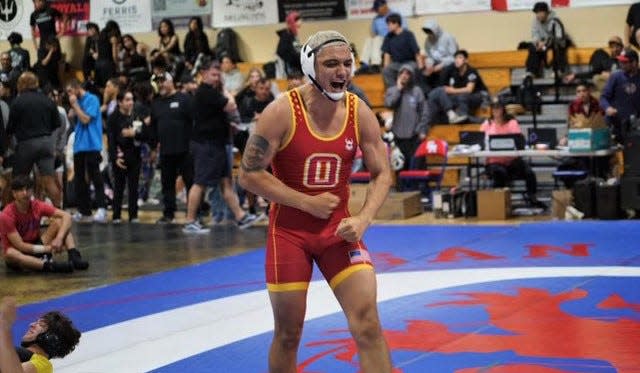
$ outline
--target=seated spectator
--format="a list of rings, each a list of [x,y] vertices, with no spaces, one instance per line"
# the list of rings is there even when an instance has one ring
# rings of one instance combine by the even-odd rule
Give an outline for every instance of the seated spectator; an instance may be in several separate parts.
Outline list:
[[[204,28],[202,20],[198,15],[190,18],[188,25],[189,29],[185,37],[184,46],[185,68],[191,73],[195,66],[198,59],[203,57],[212,55],[207,35],[204,31]]]
[[[144,44],[140,43],[130,34],[126,34],[122,36],[122,63],[123,61],[122,70],[123,74],[133,81],[138,82],[147,80],[150,78],[150,74],[146,57],[147,48]]]
[[[576,86],[576,97],[569,106],[568,111],[568,129],[577,128],[588,128],[600,126],[604,126],[604,112],[600,106],[598,100],[592,96],[590,85],[583,83]],[[589,157],[567,157],[566,159],[562,159],[558,168],[559,171],[573,170],[578,171],[589,171],[590,161]],[[597,175],[606,175],[608,171],[609,158],[605,157],[598,157],[595,159],[596,165]],[[571,188],[576,181],[571,178],[565,178],[563,181],[566,187]],[[568,146],[568,137],[564,136],[559,141],[559,145],[564,146]]]
[[[22,337],[20,347],[15,347],[11,344],[13,339],[11,331],[16,319],[16,307],[15,300],[10,297],[0,299],[0,351],[4,352],[0,356],[0,369],[4,372],[54,372],[50,359],[65,357],[73,351],[79,342],[81,335],[68,317],[57,311],[49,311],[30,324],[28,329]]]
[[[426,95],[432,89],[442,84],[441,76],[445,69],[454,63],[455,54],[458,49],[458,45],[455,37],[442,29],[435,19],[430,19],[425,22],[422,28],[426,35],[424,47],[425,52],[424,61],[424,69],[422,70],[423,84],[423,89]]]
[[[300,61],[300,52],[302,45],[298,38],[299,30],[302,24],[302,19],[299,13],[295,11],[291,11],[286,17],[286,28],[281,29],[276,32],[279,38],[276,51],[277,56],[284,62],[285,73],[287,76],[292,73],[302,71]]]
[[[591,79],[599,92],[612,72],[619,69],[619,62],[616,57],[623,51],[623,43],[621,38],[617,36],[612,36],[608,42],[609,51],[599,48],[592,53],[589,63],[589,71],[581,73],[571,73],[565,76],[563,80],[567,83],[570,83],[577,80],[583,82]]]
[[[385,0],[375,0],[372,9],[376,14],[371,23],[371,35],[365,40],[360,57],[360,68],[358,73],[379,73],[382,65],[382,57],[383,53],[381,49],[383,41],[389,30],[386,21],[386,17],[390,14],[394,13],[399,14],[399,12],[390,8]],[[402,18],[402,28],[407,30],[408,26],[405,18]]]
[[[7,41],[10,43],[11,47],[8,51],[11,57],[13,67],[18,69],[21,72],[27,71],[31,65],[29,52],[25,49],[21,47],[22,41],[23,43],[23,38],[21,34],[17,32],[11,32],[7,38]]]
[[[8,204],[0,214],[0,238],[2,242],[5,263],[10,269],[19,270],[25,269],[34,271],[51,272],[71,272],[75,269],[86,270],[89,266],[88,262],[83,260],[76,247],[76,243],[72,233],[70,232],[72,221],[71,215],[64,211],[37,199],[33,199],[33,182],[28,176],[16,176],[11,183],[11,188],[14,201]],[[44,232],[40,232],[40,222],[42,217],[54,217]],[[67,252],[68,260],[62,261],[53,261],[54,255]]]
[[[466,50],[459,50],[455,52],[455,62],[443,71],[442,76],[443,85],[432,90],[428,95],[428,99],[430,110],[430,124],[437,122],[436,117],[439,113],[446,113],[449,123],[461,123],[467,120],[470,114],[479,107],[488,95],[487,89],[482,79],[477,70],[468,64],[468,54]]]
[[[415,70],[422,70],[423,66],[423,62],[420,56],[420,51],[415,36],[411,31],[403,29],[401,24],[402,20],[401,16],[397,14],[391,14],[387,16],[386,20],[389,31],[385,37],[381,49],[383,53],[383,76],[385,88],[395,85],[399,69],[403,66],[409,64]]]
[[[160,21],[157,32],[159,37],[157,51],[158,49],[158,53],[154,58],[165,58],[169,63],[171,70],[173,76],[179,77],[184,67],[184,59],[180,48],[180,44],[178,36],[175,32],[175,29],[173,23],[170,19],[166,18]]]
[[[536,195],[537,191],[537,181],[536,176],[529,164],[519,157],[487,157],[485,169],[487,175],[493,182],[493,188],[500,188],[507,187],[512,180],[520,179],[524,179],[526,183],[526,197],[529,203],[535,207],[546,208],[546,205],[537,199]],[[505,112],[505,103],[499,100],[494,100],[491,106],[492,116],[480,126],[486,136],[501,134],[522,134],[518,121]]]
[[[219,58],[221,64],[220,66],[225,89],[235,96],[243,86],[244,78],[242,74],[238,68],[237,69],[236,63],[232,58],[232,57],[226,54],[222,54]]]
[[[548,51],[553,51],[553,63],[549,66],[554,66],[561,73],[568,73],[567,49],[572,43],[560,19],[556,16],[555,12],[551,11],[548,4],[544,2],[536,2],[533,8],[535,15],[532,25],[532,42],[529,48],[529,52],[526,63],[526,71],[536,77],[542,77],[544,68],[546,65],[546,56]]]
[[[305,79],[304,75],[300,72],[298,73],[290,74],[287,78],[287,90],[290,90],[296,88],[305,84]]]

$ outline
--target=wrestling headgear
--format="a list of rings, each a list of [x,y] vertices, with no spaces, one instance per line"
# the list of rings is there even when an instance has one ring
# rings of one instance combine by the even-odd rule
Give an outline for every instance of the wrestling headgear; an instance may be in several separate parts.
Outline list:
[[[339,101],[345,96],[346,87],[344,92],[335,93],[331,93],[322,88],[315,78],[316,78],[315,67],[315,55],[325,46],[332,43],[343,43],[349,46],[349,43],[343,35],[336,31],[320,31],[309,38],[301,50],[300,57],[302,71],[304,75],[308,77],[313,84],[317,88],[328,98],[333,101]],[[352,51],[351,56],[354,63],[352,64],[350,77],[353,77],[355,73],[355,60]]]

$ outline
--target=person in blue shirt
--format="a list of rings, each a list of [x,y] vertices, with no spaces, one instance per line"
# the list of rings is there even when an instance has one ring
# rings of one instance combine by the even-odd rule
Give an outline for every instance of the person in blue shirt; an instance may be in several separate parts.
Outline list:
[[[75,117],[74,140],[73,144],[75,185],[78,201],[78,213],[74,216],[75,220],[87,221],[91,219],[90,185],[82,175],[87,175],[95,190],[95,204],[99,207],[93,217],[93,221],[103,223],[107,221],[103,178],[99,166],[101,161],[102,139],[102,131],[103,127],[99,101],[97,96],[85,90],[78,80],[72,79],[66,84],[66,90],[71,107],[69,115]]]

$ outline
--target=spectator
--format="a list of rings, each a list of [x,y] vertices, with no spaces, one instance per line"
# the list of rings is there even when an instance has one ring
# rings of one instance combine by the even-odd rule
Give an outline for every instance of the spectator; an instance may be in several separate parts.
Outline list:
[[[15,90],[18,78],[21,72],[18,68],[13,67],[10,53],[6,52],[2,52],[0,55],[0,81],[4,82],[10,86]]]
[[[239,203],[238,196],[234,190],[226,147],[230,141],[229,113],[237,112],[237,106],[231,94],[225,91],[222,83],[220,67],[216,61],[202,63],[201,69],[202,81],[195,95],[193,136],[190,145],[194,160],[194,182],[189,192],[188,202],[187,223],[183,229],[183,233],[206,233],[210,231],[196,221],[198,208],[202,200],[204,189],[208,186],[220,186],[224,201],[233,213],[239,228],[244,229],[249,227],[256,223],[259,219],[256,215],[243,211]],[[257,85],[256,98],[264,90],[268,91],[268,81],[266,86]]]
[[[112,78],[107,81],[103,92],[102,103],[100,107],[100,111],[103,117],[103,120],[106,121],[111,114],[117,110],[118,103],[116,98],[120,89],[120,86],[117,78]]]
[[[226,54],[221,55],[223,56],[219,56],[220,64],[220,68],[222,73],[222,77],[224,84],[225,90],[229,91],[234,97],[243,86],[244,78],[241,73],[232,57]]]
[[[124,75],[130,78],[134,82],[138,82],[147,80],[150,78],[150,74],[146,57],[146,47],[144,44],[140,43],[130,34],[126,34],[122,36],[123,70]]]
[[[16,270],[27,270],[49,272],[71,272],[75,269],[85,270],[89,267],[89,263],[83,259],[76,247],[75,239],[70,231],[72,222],[71,216],[66,212],[37,199],[32,198],[33,186],[32,180],[26,176],[16,176],[11,183],[11,189],[14,201],[6,206],[0,215],[0,236],[3,248],[5,262],[9,268]],[[40,230],[40,222],[42,217],[53,217],[47,229],[41,235]],[[67,261],[53,261],[54,254],[66,252],[68,257]]]
[[[386,21],[386,17],[390,14],[394,13],[399,14],[399,12],[391,9],[388,5],[386,0],[375,0],[372,9],[376,14],[371,23],[371,35],[365,41],[360,58],[360,67],[359,72],[377,73],[381,72],[382,58],[383,53],[381,49],[383,41],[389,30]],[[402,29],[408,28],[405,18],[402,18]]]
[[[154,58],[163,58],[167,60],[171,68],[170,70],[173,76],[179,77],[184,68],[184,58],[180,48],[180,44],[178,36],[175,32],[175,29],[173,23],[170,19],[166,18],[160,21],[157,32],[159,37],[158,48],[158,55]]]
[[[75,120],[74,132],[73,155],[75,192],[78,200],[78,211],[74,216],[75,220],[84,222],[93,221],[106,224],[107,218],[106,205],[104,189],[104,181],[100,169],[101,153],[103,146],[102,140],[103,124],[102,117],[100,113],[100,104],[97,96],[85,90],[77,80],[73,79],[67,83],[66,91],[68,95],[71,109],[69,116]],[[95,193],[95,204],[97,208],[95,214],[91,217],[90,185],[87,181],[92,182]]]
[[[196,61],[204,56],[211,56],[212,54],[207,35],[204,31],[202,20],[199,16],[195,16],[190,19],[188,24],[189,30],[185,36],[184,47],[185,66],[191,75],[195,75],[196,71],[194,69],[196,65]]]
[[[397,75],[400,67],[406,64],[410,64],[414,69],[422,70],[423,64],[417,42],[414,35],[411,31],[403,29],[401,25],[401,16],[397,14],[390,14],[386,19],[387,25],[389,29],[389,33],[385,36],[381,49],[383,53],[383,76],[385,87],[391,87],[396,83]]]
[[[590,57],[589,66],[589,71],[581,73],[572,73],[565,76],[563,81],[566,83],[570,83],[576,80],[583,81],[592,80],[597,89],[598,95],[604,85],[612,72],[619,69],[619,62],[616,57],[623,51],[623,43],[621,38],[617,36],[612,36],[608,42],[609,52],[608,52],[601,48],[595,50]]]
[[[153,150],[148,142],[141,143],[141,177],[138,195],[138,206],[145,203],[156,204],[160,203],[154,196],[150,196],[150,192],[151,186],[154,176],[157,160],[155,148]],[[134,115],[142,119],[143,124],[147,125],[151,125],[151,108],[153,97],[153,89],[149,81],[138,82],[133,85],[134,101]],[[153,127],[144,127],[151,131]],[[151,140],[151,134],[147,140]]]
[[[553,60],[552,65],[561,73],[568,73],[567,48],[573,45],[563,25],[563,24],[553,11],[551,11],[548,4],[544,2],[536,2],[533,8],[535,15],[532,25],[532,40],[526,62],[526,71],[536,77],[541,77],[543,74],[543,69],[546,65],[546,56],[548,51],[553,51]]]
[[[630,6],[627,14],[626,21],[626,26],[624,32],[625,40],[625,44],[630,44],[636,47],[636,48],[640,48],[640,2],[636,2]]]
[[[605,119],[612,131],[617,142],[623,143],[625,132],[625,126],[632,116],[638,117],[640,113],[638,102],[640,104],[640,74],[638,74],[638,55],[636,51],[626,47],[617,57],[622,69],[612,73],[604,88],[600,97],[600,104],[606,115]]]
[[[30,24],[32,33],[32,37],[35,49],[40,53],[46,55],[46,50],[43,44],[52,37],[62,36],[65,30],[64,28],[67,18],[59,11],[48,4],[47,0],[33,0],[34,11],[30,14]],[[58,31],[56,28],[56,24],[62,25]]]
[[[128,188],[128,216],[130,224],[138,222],[138,189],[141,165],[141,142],[145,140],[148,131],[143,124],[143,118],[134,111],[134,96],[130,90],[122,90],[117,95],[118,108],[108,119],[107,126],[109,141],[109,157],[114,179],[114,193],[112,223],[118,225],[121,221],[121,213],[125,182]]]
[[[479,107],[488,95],[487,89],[477,70],[468,64],[468,54],[466,50],[459,50],[455,52],[455,62],[444,71],[442,77],[444,85],[433,90],[429,93],[428,97],[430,109],[430,124],[435,122],[435,116],[439,113],[446,113],[449,123],[460,123],[466,121],[471,113]]]
[[[295,11],[293,11],[286,15],[286,28],[278,30],[277,33],[279,39],[276,52],[277,56],[284,62],[285,72],[287,76],[292,73],[301,71],[300,58],[300,52],[302,45],[299,40],[298,37],[299,30],[302,24],[302,19],[299,13]]]
[[[38,49],[38,59],[34,68],[34,69],[43,86],[49,85],[56,88],[60,88],[61,82],[60,78],[62,63],[64,62],[59,41],[54,35],[44,41],[44,49]]]
[[[155,74],[152,79],[158,87],[158,97],[153,100],[151,108],[151,128],[154,133],[153,139],[159,144],[161,177],[163,201],[163,216],[156,222],[160,224],[173,224],[177,208],[176,201],[176,179],[181,175],[186,188],[190,189],[193,182],[193,164],[189,149],[189,144],[193,123],[193,102],[191,96],[177,91],[175,87],[172,75],[167,72]]]
[[[424,82],[424,90],[426,95],[432,89],[438,86],[442,85],[442,74],[446,68],[453,65],[456,51],[458,50],[458,45],[454,36],[442,29],[435,19],[430,19],[425,22],[422,29],[426,36],[424,47],[425,53],[424,60],[424,70],[422,70],[422,75]]]
[[[104,88],[108,80],[116,76],[116,63],[118,60],[119,47],[121,38],[121,34],[119,26],[115,21],[110,20],[106,22],[105,26],[99,34],[98,38],[96,62],[95,71],[96,69],[95,83],[98,88]]]
[[[82,66],[83,76],[85,81],[93,81],[95,78],[96,61],[98,53],[99,26],[95,23],[89,21],[86,25],[86,30],[87,34],[85,39],[85,43],[82,61]]]
[[[428,130],[427,121],[427,103],[421,89],[416,85],[415,78],[415,72],[412,65],[406,64],[401,67],[397,78],[396,85],[388,88],[385,93],[385,106],[393,110],[393,121],[390,129],[394,135],[395,142],[407,161],[404,165],[404,169],[408,168],[409,161],[413,156],[419,142],[425,139]]]
[[[68,317],[57,311],[51,311],[44,314],[30,325],[21,340],[21,346],[14,349],[12,345],[12,327],[16,319],[16,307],[14,298],[6,297],[0,301],[0,370],[4,372],[53,372],[53,367],[49,359],[58,358],[63,358],[73,351],[78,344],[81,334],[75,327]]]
[[[52,139],[52,133],[61,126],[60,118],[56,105],[52,100],[39,90],[39,83],[37,77],[32,72],[24,72],[18,80],[18,90],[19,94],[12,104],[10,110],[9,123],[7,127],[7,133],[15,137],[17,142],[13,170],[13,176],[29,176],[35,164],[47,191],[48,196],[56,207],[62,207],[62,195],[55,178],[55,158],[54,143]]]
[[[576,97],[570,104],[568,110],[568,128],[589,128],[599,125],[598,121],[603,121],[604,112],[600,106],[598,100],[592,96],[590,84],[581,83],[576,88]],[[567,157],[566,159],[562,159],[558,168],[559,171],[565,171],[569,170],[580,171],[590,171],[589,167],[591,160],[587,157]],[[596,157],[595,161],[596,175],[606,175],[608,170],[609,157]],[[576,179],[568,178],[563,178],[563,182],[567,188],[572,188]],[[564,146],[568,146],[568,137],[566,136],[559,139],[559,145]]]
[[[51,137],[54,145],[54,166],[56,174],[56,183],[59,190],[63,192],[64,178],[65,146],[66,147],[68,140],[68,134],[71,126],[68,117],[66,109],[63,106],[63,95],[61,90],[53,89],[47,93],[57,107],[60,122],[60,126],[54,130]],[[64,201],[64,196],[62,196],[62,200]]]
[[[31,65],[29,52],[25,49],[21,47],[22,41],[23,43],[23,38],[21,34],[17,32],[11,32],[7,38],[7,39],[11,46],[9,53],[11,57],[13,67],[18,69],[18,71],[23,72],[28,70]]]
[[[493,188],[500,188],[507,187],[509,182],[518,179],[524,179],[526,183],[526,197],[529,203],[533,206],[545,209],[546,205],[537,199],[536,195],[537,189],[537,179],[535,174],[527,162],[519,157],[491,157],[486,159],[486,174],[493,182]],[[522,134],[518,121],[510,115],[506,113],[504,102],[495,99],[492,103],[492,117],[490,118],[481,125],[481,130],[488,136],[500,134]]]

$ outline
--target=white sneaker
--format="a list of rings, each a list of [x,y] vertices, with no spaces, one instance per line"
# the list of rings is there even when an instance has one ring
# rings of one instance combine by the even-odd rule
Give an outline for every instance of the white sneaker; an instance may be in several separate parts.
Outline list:
[[[448,112],[447,110],[447,115],[449,122],[449,123],[453,123],[458,124],[456,123],[461,123],[467,120],[467,115],[461,115],[457,114],[454,110],[449,110]]]
[[[98,209],[93,216],[93,221],[99,223],[106,223],[107,221],[107,212],[105,208],[98,208]]]
[[[205,234],[210,232],[210,229],[202,226],[199,222],[195,221],[185,225],[182,230],[184,234]]]

